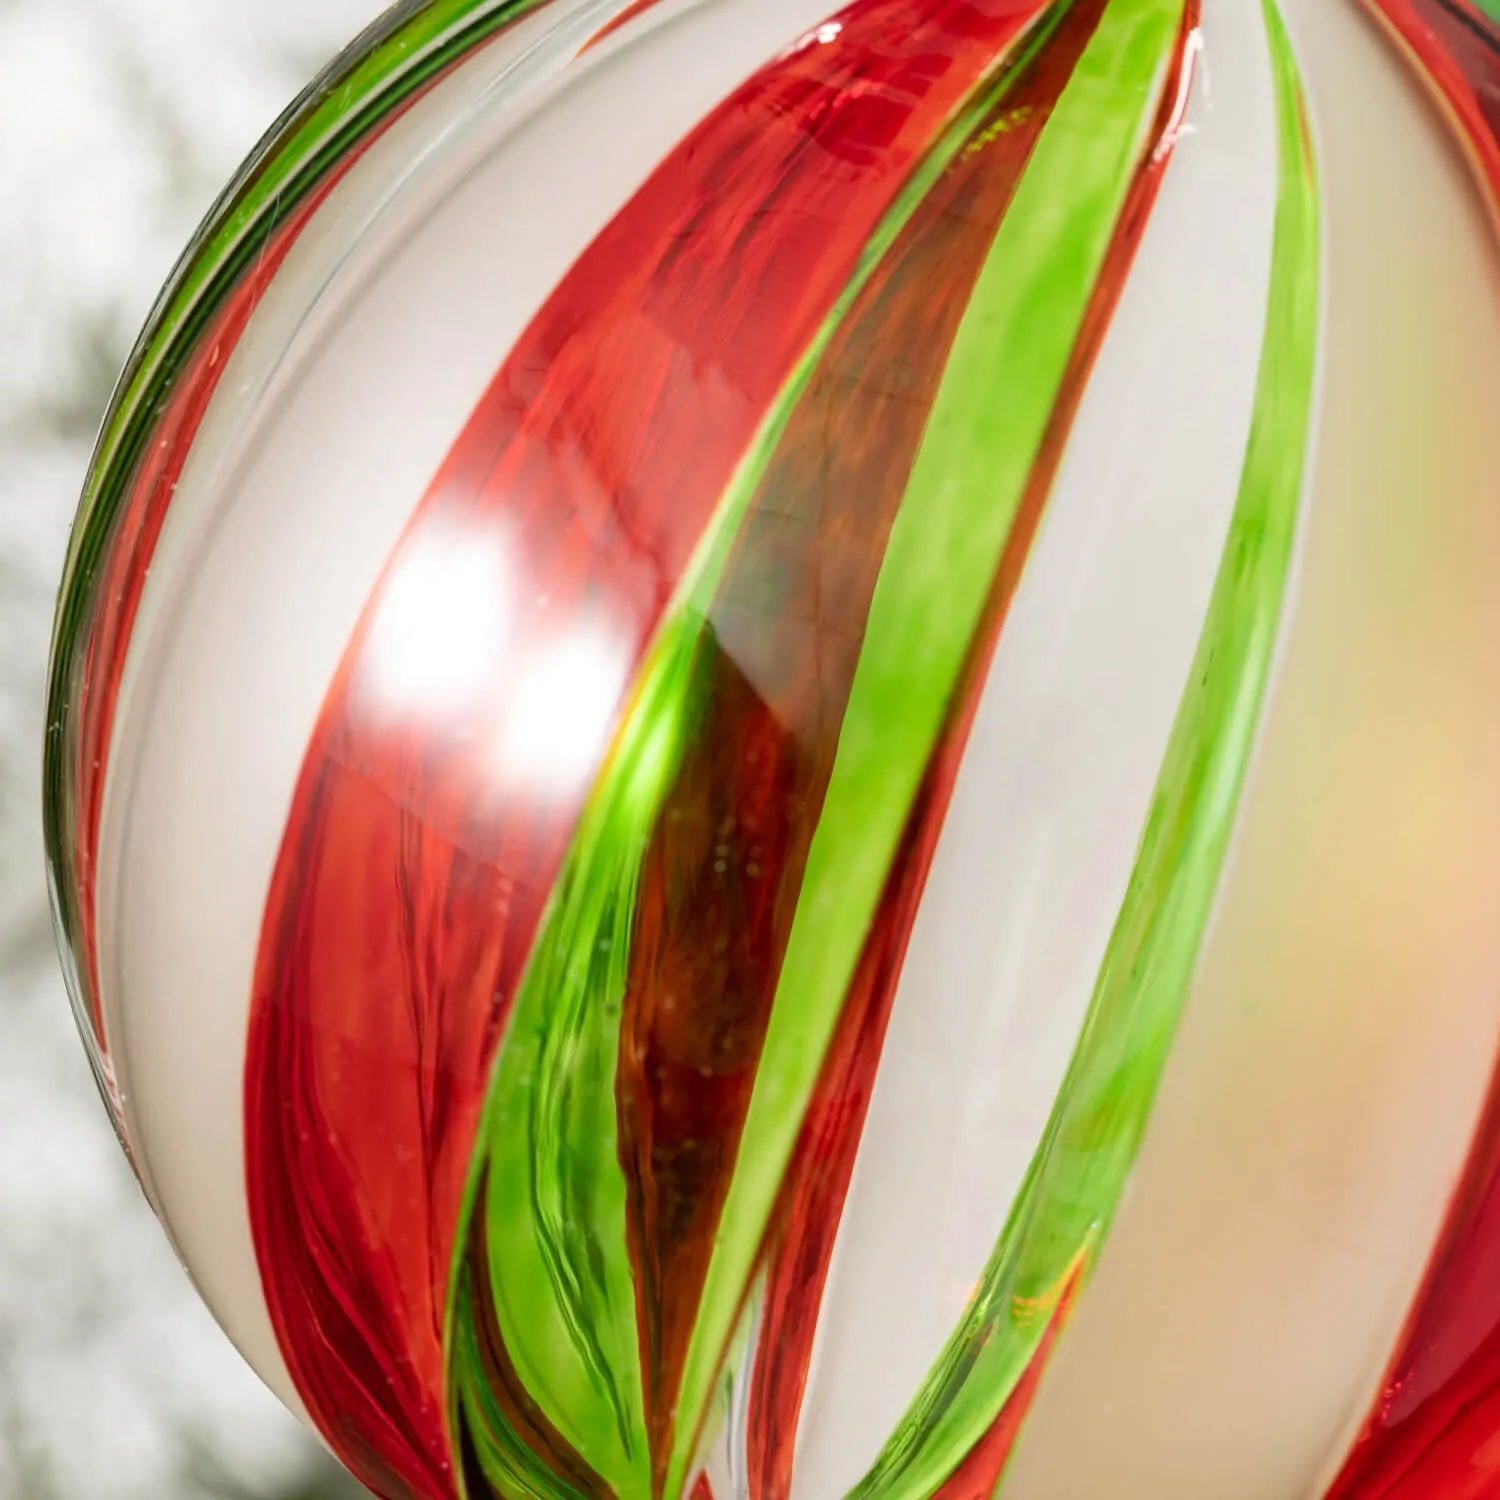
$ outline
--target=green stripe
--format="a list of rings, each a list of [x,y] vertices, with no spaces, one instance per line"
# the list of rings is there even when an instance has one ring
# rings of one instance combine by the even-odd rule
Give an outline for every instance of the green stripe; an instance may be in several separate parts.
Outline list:
[[[682,1404],[696,1410],[716,1367],[914,797],[941,731],[1148,131],[1181,21],[1182,0],[1118,0],[1108,9],[1037,144],[964,318],[883,564],[821,821],[814,840],[739,1155],[688,1360]],[[684,1453],[669,1475],[669,1494],[682,1477]]]
[[[510,1500],[579,1500],[578,1492],[519,1438],[486,1382],[468,1384],[461,1395],[474,1448],[489,1485],[496,1494]],[[463,1366],[477,1369],[483,1367],[474,1325],[465,1323],[457,1333],[461,1341],[455,1360]],[[455,1471],[462,1493],[464,1489],[461,1462],[455,1461]]]
[[[1034,1356],[1058,1292],[1080,1264],[1087,1270],[1111,1222],[1136,1154],[1195,967],[1219,882],[1274,653],[1302,492],[1318,348],[1320,235],[1316,180],[1294,58],[1272,0],[1264,0],[1276,92],[1280,177],[1266,327],[1255,407],[1236,507],[1198,650],[1171,737],[1129,886],[1104,960],[1078,1048],[1036,1157],[968,1312],[872,1472],[854,1493],[861,1498],[926,1496],[951,1472],[995,1418]]]
[[[1067,10],[1064,2],[994,65],[988,79],[905,186],[862,254],[852,277],[781,393],[732,481],[645,664],[613,750],[582,818],[522,982],[481,1121],[457,1246],[465,1245],[470,1213],[485,1212],[495,1299],[507,1347],[526,1388],[569,1444],[623,1497],[650,1493],[633,1291],[626,1235],[624,1178],[619,1166],[615,1088],[623,991],[641,860],[702,709],[699,676],[711,609],[725,562],[772,457],[830,342],[868,281],[932,186]],[[467,1324],[472,1309],[454,1294],[449,1306],[450,1403],[478,1413],[484,1377]],[[667,1494],[676,1493],[709,1391],[706,1383],[678,1403],[676,1466],[667,1478]],[[480,1455],[488,1473],[514,1472],[525,1460],[504,1450],[509,1426],[486,1421],[475,1442],[493,1433],[497,1451]],[[473,1200],[473,1186],[487,1170],[490,1184],[483,1206]]]
[[[641,855],[696,722],[699,630],[697,619],[684,611],[665,632],[597,796],[584,815],[550,915],[525,977],[497,1067],[478,1158],[491,1174],[484,1211],[490,1250],[488,1270],[503,1336],[523,1384],[564,1437],[619,1496],[650,1495],[650,1457],[646,1439],[633,1281],[626,1240],[626,1187],[618,1162],[614,1083],[618,1065],[619,1027]]]

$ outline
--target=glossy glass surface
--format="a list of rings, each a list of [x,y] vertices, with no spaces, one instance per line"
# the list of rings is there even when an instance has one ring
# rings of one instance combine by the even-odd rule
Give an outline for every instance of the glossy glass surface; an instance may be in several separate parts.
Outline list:
[[[1222,912],[1241,905],[1228,878],[1284,654],[1296,648],[1298,563],[1322,493],[1317,459],[1355,428],[1322,366],[1349,270],[1347,137],[1323,155],[1302,4],[1248,0],[1032,0],[430,0],[393,9],[295,105],[229,190],[168,286],[116,395],[80,514],[58,616],[47,793],[54,890],[84,1038],[140,1180],[218,1317],[260,1370],[378,1495],[913,1500],[1033,1493],[1057,1447],[1024,1437],[1033,1403],[1067,1404],[1066,1350],[1145,1152],[1154,1105]],[[1490,1108],[1462,1152],[1434,1125],[1422,1149],[1464,1183],[1450,1208],[1387,1194],[1377,1261],[1389,1271],[1314,1384],[1216,1494],[1340,1496],[1481,1494],[1494,1416]],[[1464,0],[1317,0],[1397,39],[1493,193],[1495,18]],[[1119,1471],[1120,1494],[1203,1494],[1171,1459]],[[1297,1233],[1338,1240],[1337,1184],[1370,1168],[1350,1149]],[[1243,1111],[1270,1119],[1292,1063],[1272,1062]],[[1227,1353],[1202,1371],[1206,1403],[1249,1384]],[[1487,476],[1477,437],[1453,466],[1460,498]],[[1425,142],[1435,123],[1412,88],[1399,127]],[[1079,1444],[1108,1425],[1086,1401],[1070,1408]],[[1448,1081],[1479,1116],[1488,1073]],[[1374,1410],[1350,1448],[1349,1405]]]

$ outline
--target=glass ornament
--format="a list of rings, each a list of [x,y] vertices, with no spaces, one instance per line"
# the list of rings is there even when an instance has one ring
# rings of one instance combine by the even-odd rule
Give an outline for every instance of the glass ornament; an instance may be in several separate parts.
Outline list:
[[[46,769],[47,831],[59,930],[84,1043],[143,1188],[208,1304],[247,1359],[371,1489],[389,1500],[1131,1500],[1432,1500],[1500,1494],[1500,539],[1500,260],[1500,12],[1494,0],[769,0],[419,0],[393,8],[295,103],[235,178],[164,289],[109,411],[72,538],[56,628]]]

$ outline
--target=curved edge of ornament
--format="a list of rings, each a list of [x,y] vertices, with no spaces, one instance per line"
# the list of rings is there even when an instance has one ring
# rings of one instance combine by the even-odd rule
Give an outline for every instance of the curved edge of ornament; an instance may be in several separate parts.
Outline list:
[[[453,104],[455,90],[526,96],[525,76],[550,36],[556,61],[566,63],[589,51],[631,44],[648,28],[703,0],[420,0],[388,10],[338,55],[285,111],[241,166],[178,261],[128,359],[102,426],[72,532],[59,593],[49,664],[49,726],[43,765],[43,820],[53,917],[72,1006],[96,1080],[127,1155],[131,1155],[103,1021],[95,936],[99,824],[118,689],[163,524],[170,530],[181,478],[209,404],[229,405],[221,378],[264,294],[321,210],[365,155],[394,131],[411,147],[408,175],[441,152],[462,170],[464,153],[425,101],[435,88]],[[430,131],[412,131],[404,115],[427,116]],[[375,216],[383,195],[376,190],[365,207]],[[482,120],[494,111],[472,107],[466,116]],[[541,33],[535,46],[514,44]]]
[[[49,724],[43,764],[43,819],[53,911],[70,997],[92,1068],[122,1143],[130,1154],[96,991],[94,908],[97,823],[115,688],[157,525],[175,487],[171,473],[217,380],[221,359],[287,247],[353,156],[469,51],[544,0],[418,0],[389,9],[339,53],[277,119],[239,168],[174,267],[127,361],[102,424],[67,550],[54,625],[48,674]]]
[[[627,0],[552,0],[487,41],[379,135],[302,228],[233,348],[225,373],[198,427],[151,558],[152,575],[143,591],[129,639],[110,748],[112,763],[152,639],[192,566],[196,551],[205,545],[270,412],[275,413],[326,335],[330,337],[363,291],[455,185],[481,165],[496,141],[541,107],[602,17]]]
[[[278,282],[258,308],[204,424],[205,447],[174,506],[161,557],[147,584],[112,742],[101,839],[101,963],[107,1031],[125,1103],[126,1126],[149,1197],[212,1310],[236,1344],[288,1404],[301,1411],[266,1311],[244,1197],[244,1029],[266,895],[298,773],[328,685],[393,546],[490,375],[558,278],[687,129],[761,62],[824,15],[825,0],[770,0],[733,11],[686,0],[616,33],[573,66],[564,85],[548,91],[433,210],[399,206],[347,263],[336,251],[341,218],[365,225],[391,161],[372,153],[321,207]],[[403,126],[421,138],[423,113],[484,92],[504,51],[467,63],[380,143],[400,162]],[[390,370],[421,371],[422,408],[379,376]],[[504,279],[492,275],[496,240],[517,251]],[[681,87],[652,91],[651,76],[665,65]],[[648,29],[654,41],[648,57],[632,45]],[[320,504],[303,503],[308,485],[319,487]],[[529,229],[518,241],[503,226],[522,223]],[[550,212],[527,212],[540,193]],[[649,112],[629,101],[651,94]]]
[[[1353,1],[1280,0],[1305,74],[1324,190],[1326,279],[1323,383],[1297,594],[1216,917],[1124,1210],[1041,1392],[1004,1488],[1006,1498],[1109,1494],[1128,1500],[1246,1500],[1321,1493],[1373,1400],[1440,1228],[1488,1088],[1500,1021],[1500,956],[1489,916],[1500,893],[1500,817],[1491,770],[1500,751],[1500,707],[1485,689],[1500,668],[1500,604],[1489,581],[1500,558],[1500,520],[1489,500],[1500,444],[1484,394],[1500,386],[1500,302],[1486,210],[1442,126]],[[1414,283],[1411,270],[1433,262],[1431,243],[1443,245],[1441,272]]]
[[[545,10],[483,46],[378,138],[303,228],[276,277],[260,297],[198,427],[157,541],[125,653],[110,743],[99,837],[98,999],[102,1037],[116,1082],[122,1125],[143,1190],[199,1291],[238,1348],[286,1404],[306,1419],[307,1411],[280,1358],[270,1326],[251,1312],[250,1282],[241,1266],[237,1291],[227,1295],[198,1234],[178,1232],[184,1205],[168,1164],[165,1189],[158,1181],[161,1159],[140,1119],[139,1070],[131,1067],[137,1006],[167,1009],[177,990],[152,963],[126,981],[120,964],[135,962],[119,935],[132,896],[119,882],[151,881],[126,845],[136,824],[135,787],[142,757],[151,756],[161,665],[150,653],[156,642],[199,629],[191,613],[192,574],[231,510],[269,404],[290,389],[327,330],[374,273],[360,241],[390,213],[393,184],[398,199],[457,125],[482,105],[485,92],[551,23]],[[205,1140],[226,1143],[209,1167],[230,1195],[243,1180],[243,1148],[226,1135],[225,1114],[242,1115],[239,1085],[222,1064],[204,1070],[214,1090],[194,1089],[188,1111],[200,1129],[179,1122],[180,1156],[202,1149]],[[227,882],[232,897],[242,844],[214,850],[219,870],[199,874],[203,896]],[[218,1244],[235,1240],[236,1217],[197,1186],[193,1197],[213,1214]],[[176,923],[204,917],[182,907],[170,886],[158,894],[162,938]],[[203,824],[184,826],[157,808],[148,812],[154,836],[201,837]],[[229,1024],[214,1041],[227,1055],[243,1051],[243,1028]],[[288,532],[281,539],[288,550],[317,548],[313,536]],[[189,1025],[185,1046],[202,1063],[207,1044]],[[193,1010],[220,1025],[223,1014],[201,999]],[[199,943],[212,943],[218,924],[203,924],[196,933]],[[173,1067],[180,1051],[160,1060],[157,1067]],[[278,722],[273,711],[261,717],[261,728]],[[254,744],[255,731],[241,724],[246,744]],[[287,611],[293,599],[268,595]],[[232,656],[217,665],[233,673]]]

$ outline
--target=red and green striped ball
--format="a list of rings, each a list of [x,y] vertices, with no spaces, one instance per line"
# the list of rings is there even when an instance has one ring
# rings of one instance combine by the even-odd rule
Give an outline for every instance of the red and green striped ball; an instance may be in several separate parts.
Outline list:
[[[88,480],[63,584],[51,680],[46,813],[59,924],[84,1041],[141,1185],[227,1335],[364,1482],[389,1500],[1475,1500],[1500,1493],[1500,505],[1499,8],[1494,0],[852,0],[408,0],[356,41],[288,112],[238,175],[174,273],[122,379]]]

